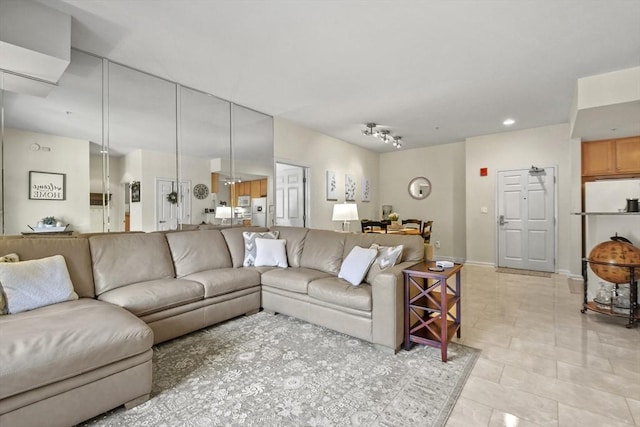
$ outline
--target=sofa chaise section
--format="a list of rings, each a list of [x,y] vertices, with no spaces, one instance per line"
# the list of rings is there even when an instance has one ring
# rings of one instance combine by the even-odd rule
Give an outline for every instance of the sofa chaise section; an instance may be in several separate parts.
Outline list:
[[[3,344],[0,348],[0,425],[15,426],[66,426],[75,424],[123,404],[129,407],[148,399],[152,382],[152,331],[145,323],[120,307],[94,300],[94,286],[88,242],[85,238],[4,239],[0,241],[0,254],[16,253],[22,261],[63,254],[75,292],[81,298],[14,314],[0,316],[0,336]]]

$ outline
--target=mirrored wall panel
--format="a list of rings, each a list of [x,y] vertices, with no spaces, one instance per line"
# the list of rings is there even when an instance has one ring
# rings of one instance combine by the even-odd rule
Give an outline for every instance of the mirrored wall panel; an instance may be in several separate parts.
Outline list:
[[[167,202],[170,192],[178,192],[177,181],[176,85],[172,83],[117,64],[109,63],[108,72],[108,139],[110,187],[113,191],[112,198],[111,217],[115,218],[111,231],[139,231],[176,230],[180,221],[189,221],[188,217],[179,218],[177,204]]]
[[[84,52],[72,50],[71,62],[59,83],[47,96],[38,97],[23,93],[1,92],[0,100],[4,115],[2,145],[4,175],[1,184],[2,233],[6,235],[32,234],[39,231],[51,217],[66,231],[78,233],[175,230],[226,226],[271,225],[273,166],[273,118],[219,98]]]
[[[229,202],[228,188],[220,183],[220,177],[230,170],[231,160],[230,131],[230,102],[187,88],[182,87],[180,93],[180,176],[182,192],[183,209],[190,212],[190,222],[184,222],[182,228],[187,229],[207,224],[221,224],[223,218],[216,218],[216,208],[220,202]]]
[[[94,183],[94,173],[90,159],[93,153],[98,155],[102,139],[102,59],[83,53],[72,51],[70,64],[55,88],[45,97],[4,91],[2,98],[4,112],[3,147],[3,234],[11,235],[31,232],[41,224],[45,218],[54,218],[53,223],[68,224],[70,229],[87,232],[93,229],[90,212],[90,191],[102,191],[101,164]],[[98,228],[102,230],[102,222]]]

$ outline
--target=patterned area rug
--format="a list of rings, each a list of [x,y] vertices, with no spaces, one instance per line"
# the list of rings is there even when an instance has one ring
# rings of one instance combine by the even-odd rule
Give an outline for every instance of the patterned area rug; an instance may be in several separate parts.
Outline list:
[[[523,275],[541,277],[550,278],[552,273],[547,272],[528,270],[519,269],[502,267],[498,267],[495,271],[499,273],[505,273]]]
[[[440,426],[444,425],[479,354],[479,350],[453,343],[449,345],[448,363],[441,363],[439,349],[416,345],[408,352],[402,350],[396,356],[377,349],[369,343],[286,316],[261,312],[251,316],[238,318],[154,347],[152,399],[128,411],[121,407],[88,421],[85,425],[118,426],[220,426],[240,425],[263,426]]]

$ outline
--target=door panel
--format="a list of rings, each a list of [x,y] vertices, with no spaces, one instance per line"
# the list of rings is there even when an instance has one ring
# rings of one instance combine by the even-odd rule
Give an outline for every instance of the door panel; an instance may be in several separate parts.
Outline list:
[[[510,261],[515,262],[521,262],[522,258],[522,234],[520,230],[505,230],[505,240],[504,244],[505,248],[505,258]]]
[[[305,195],[304,167],[283,164],[277,163],[276,190],[276,225],[297,226],[301,227],[305,226],[305,219],[304,215],[305,211]]]
[[[555,223],[554,219],[555,209],[555,168],[544,168],[540,173],[532,173],[528,170],[504,171],[498,173],[498,266],[523,269],[554,272],[555,266]]]
[[[161,231],[176,230],[179,224],[190,224],[191,198],[191,181],[181,181],[179,194],[180,200],[178,204],[172,204],[167,199],[167,195],[173,191],[177,191],[175,181],[167,179],[157,179],[156,183],[157,189],[156,193],[158,197],[156,205],[156,217],[157,219],[156,230]]]

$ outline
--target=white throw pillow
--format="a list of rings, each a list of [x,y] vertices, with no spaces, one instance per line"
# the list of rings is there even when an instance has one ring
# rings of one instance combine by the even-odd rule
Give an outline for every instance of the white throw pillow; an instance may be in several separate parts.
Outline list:
[[[279,235],[279,231],[274,231],[272,232],[243,232],[243,236],[245,249],[245,253],[243,265],[245,267],[252,266],[255,264],[256,252],[256,248],[255,241],[257,238],[272,239],[277,239]]]
[[[394,246],[390,247],[386,246],[381,246],[375,243],[369,248],[377,250],[377,256],[366,277],[366,281],[371,284],[377,275],[386,269],[394,266],[401,258],[403,250],[403,245]]]
[[[286,240],[282,239],[255,238],[256,248],[255,266],[273,266],[285,268],[288,267],[286,251]]]
[[[0,281],[0,315],[4,315],[8,314],[7,303],[6,296]],[[15,253],[11,253],[0,257],[0,263],[8,263],[19,262],[19,256]]]
[[[7,300],[8,313],[13,314],[65,301],[79,299],[75,292],[69,275],[64,257],[59,254],[51,257],[12,263],[0,263],[0,278]]]
[[[377,255],[378,253],[377,249],[365,248],[355,246],[343,261],[339,272],[338,277],[346,280],[355,286],[359,286]]]

